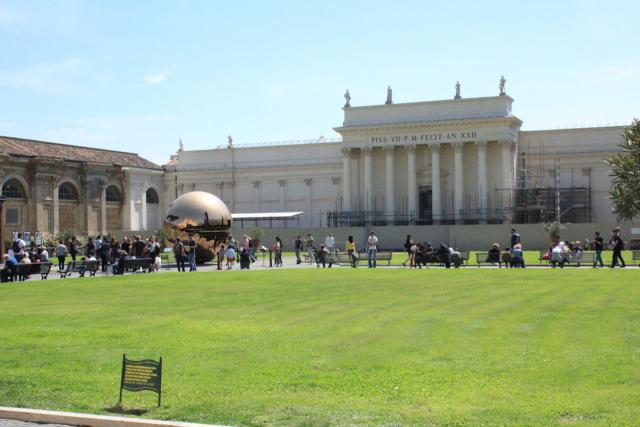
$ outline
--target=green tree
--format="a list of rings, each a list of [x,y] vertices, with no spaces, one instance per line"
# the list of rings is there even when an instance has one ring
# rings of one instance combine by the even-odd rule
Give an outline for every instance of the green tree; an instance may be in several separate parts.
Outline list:
[[[614,210],[620,220],[630,220],[636,216],[640,215],[640,119],[634,119],[631,125],[623,132],[624,143],[620,145],[621,151],[614,154],[605,161],[611,167],[610,174],[611,180],[610,197],[613,202]]]

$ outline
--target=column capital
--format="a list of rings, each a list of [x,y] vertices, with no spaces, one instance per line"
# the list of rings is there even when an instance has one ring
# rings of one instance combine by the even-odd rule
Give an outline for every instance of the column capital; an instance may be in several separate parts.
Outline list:
[[[515,143],[515,141],[509,140],[499,140],[498,143],[502,145],[514,145]]]
[[[457,151],[462,149],[464,143],[459,141],[451,143],[451,146]]]
[[[256,187],[256,189],[260,187],[260,185],[261,181],[257,180],[253,181],[253,185],[255,189]]]
[[[416,148],[416,145],[414,144],[406,144],[405,143],[404,148],[407,152],[408,153],[415,152]]]
[[[440,148],[440,144],[438,143],[432,142],[428,144],[429,148],[433,151],[431,152],[439,152]]]
[[[474,143],[478,148],[483,148],[487,146],[487,141],[485,140],[475,140]]]
[[[387,145],[383,147],[383,150],[386,152],[390,152],[392,153],[394,151],[395,147],[394,145]]]
[[[341,179],[340,177],[332,177],[331,180],[333,185],[340,185]]]
[[[345,156],[351,156],[351,151],[352,151],[350,147],[344,147],[340,149],[340,150],[344,157]]]
[[[281,179],[277,181],[279,182],[278,183],[280,187],[285,187],[285,186],[287,182],[287,180],[285,179]]]
[[[361,149],[365,154],[368,153],[370,154],[372,152],[373,148],[374,147],[368,146],[363,146],[365,147],[361,147]]]

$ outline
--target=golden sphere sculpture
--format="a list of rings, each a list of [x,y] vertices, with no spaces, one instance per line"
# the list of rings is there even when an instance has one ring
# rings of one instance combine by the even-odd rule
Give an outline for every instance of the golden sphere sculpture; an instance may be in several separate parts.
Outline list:
[[[176,199],[169,205],[165,217],[165,224],[179,235],[182,241],[187,238],[193,235],[198,245],[196,256],[198,264],[212,260],[220,245],[227,239],[232,222],[231,212],[223,201],[211,193],[200,191],[194,191],[182,195]]]

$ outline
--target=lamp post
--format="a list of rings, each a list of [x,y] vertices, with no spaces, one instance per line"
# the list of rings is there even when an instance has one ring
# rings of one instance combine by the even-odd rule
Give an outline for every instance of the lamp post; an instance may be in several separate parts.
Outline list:
[[[4,226],[3,217],[4,219],[3,210],[3,205],[7,197],[0,195],[0,258],[3,256],[4,252],[4,246],[5,242],[4,235]]]

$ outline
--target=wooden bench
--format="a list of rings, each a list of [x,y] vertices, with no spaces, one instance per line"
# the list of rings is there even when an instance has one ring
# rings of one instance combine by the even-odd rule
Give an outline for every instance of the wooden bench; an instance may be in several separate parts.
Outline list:
[[[123,261],[123,267],[125,272],[130,271],[128,272],[135,273],[139,270],[146,273],[148,270],[149,272],[154,261],[152,258],[125,258]]]
[[[475,252],[477,264],[479,268],[483,265],[498,265],[502,269],[502,253],[492,254],[488,252]],[[489,260],[489,256],[493,255],[494,260]]]
[[[73,262],[67,263],[64,269],[59,271],[60,279],[70,277],[74,273],[78,273],[79,276],[82,277],[84,276],[86,269],[86,265],[87,261],[77,261]],[[97,264],[99,261],[88,261],[89,262],[93,262]]]
[[[387,266],[389,266],[391,262],[393,254],[392,252],[388,251],[377,251],[376,256],[376,265],[378,261],[387,261]],[[358,262],[365,260],[368,264],[368,252],[362,252],[358,253]]]
[[[632,263],[638,262],[638,263],[640,267],[640,250],[633,250],[632,253]]]

